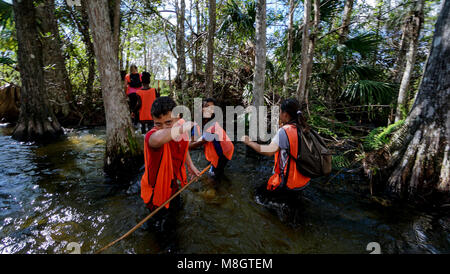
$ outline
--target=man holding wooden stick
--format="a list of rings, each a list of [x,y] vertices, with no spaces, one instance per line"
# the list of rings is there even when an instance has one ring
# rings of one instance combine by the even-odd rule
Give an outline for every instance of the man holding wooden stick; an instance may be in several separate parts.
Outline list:
[[[179,190],[178,181],[180,182],[182,188],[187,182],[186,165],[190,174],[198,176],[200,173],[193,163],[188,150],[189,144],[189,137],[187,133],[192,129],[192,122],[186,122],[182,119],[172,116],[172,109],[176,107],[175,101],[168,97],[159,97],[154,101],[151,111],[155,127],[146,134],[144,144],[145,172],[141,180],[141,197],[149,209],[152,211],[168,200],[168,199]],[[180,199],[178,195],[160,211],[154,218],[154,223],[158,232],[165,232],[166,228],[170,229],[170,224],[174,221],[176,212],[180,205]]]

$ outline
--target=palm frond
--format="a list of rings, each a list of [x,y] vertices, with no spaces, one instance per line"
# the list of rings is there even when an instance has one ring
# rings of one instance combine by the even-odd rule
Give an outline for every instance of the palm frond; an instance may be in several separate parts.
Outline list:
[[[380,41],[380,40],[375,34],[369,33],[366,33],[359,35],[349,39],[348,40],[344,42],[344,44],[348,49],[359,53],[363,56],[375,52]]]
[[[348,85],[344,90],[341,97],[348,100],[353,103],[359,103],[363,105],[383,104],[387,104],[391,103],[395,96],[397,91],[397,85],[389,83],[370,80],[360,80]]]
[[[253,1],[247,3],[244,7],[240,7],[236,0],[229,0],[226,4],[223,13],[224,17],[225,17],[218,31],[218,35],[221,36],[225,35],[226,33],[235,32],[244,36],[253,37],[255,31],[254,26],[256,15],[256,3]]]
[[[342,79],[346,81],[349,81],[353,79],[364,80],[375,80],[376,78],[380,73],[380,71],[373,67],[364,65],[360,66],[356,65],[349,64],[342,66],[340,70],[339,69],[339,74]]]
[[[331,21],[335,19],[336,14],[342,9],[342,1],[330,0],[322,0],[320,4],[320,20],[324,22],[331,23]]]

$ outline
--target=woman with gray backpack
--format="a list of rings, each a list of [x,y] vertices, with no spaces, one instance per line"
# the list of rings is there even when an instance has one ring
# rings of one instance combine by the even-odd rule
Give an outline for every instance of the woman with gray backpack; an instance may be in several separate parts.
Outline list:
[[[290,98],[282,101],[280,108],[280,120],[283,125],[279,130],[269,145],[261,145],[255,142],[249,140],[248,136],[243,136],[243,142],[257,152],[263,155],[270,156],[275,155],[274,173],[267,182],[267,190],[272,191],[292,191],[304,189],[309,183],[311,178],[314,178],[327,175],[331,172],[331,154],[320,137],[315,131],[311,129],[301,111],[299,102],[295,98]]]

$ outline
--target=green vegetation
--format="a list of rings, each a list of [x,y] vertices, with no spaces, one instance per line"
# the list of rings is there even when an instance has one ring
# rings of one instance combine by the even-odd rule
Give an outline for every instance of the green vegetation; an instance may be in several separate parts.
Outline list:
[[[405,121],[401,120],[397,122],[386,127],[379,127],[371,131],[364,140],[364,148],[366,151],[370,151],[377,150],[381,148],[390,143],[391,138],[394,133],[395,132],[403,126]]]

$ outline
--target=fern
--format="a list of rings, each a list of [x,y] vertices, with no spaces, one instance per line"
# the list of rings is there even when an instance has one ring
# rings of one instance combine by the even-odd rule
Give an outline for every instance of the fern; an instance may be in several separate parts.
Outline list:
[[[352,164],[348,158],[342,155],[336,155],[332,157],[332,168],[335,169],[349,168],[351,165]]]
[[[401,120],[397,122],[388,126],[389,127],[379,127],[371,131],[366,137],[364,141],[364,148],[366,151],[370,151],[377,150],[381,148],[390,143],[391,138],[390,138],[398,129],[402,128],[403,124],[404,124],[405,120]]]

